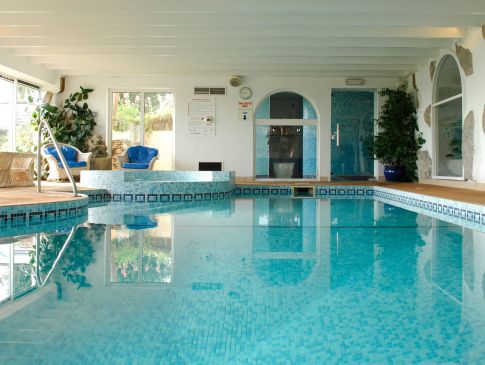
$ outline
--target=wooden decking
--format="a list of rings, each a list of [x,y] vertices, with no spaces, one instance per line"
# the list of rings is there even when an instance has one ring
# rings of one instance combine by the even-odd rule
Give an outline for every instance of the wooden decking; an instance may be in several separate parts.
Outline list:
[[[0,188],[0,207],[13,206],[17,205],[40,204],[81,199],[78,197],[73,197],[71,185],[67,183],[42,183],[42,193],[37,193],[36,186],[24,187],[12,187]],[[82,187],[78,185],[78,189],[80,193],[86,190],[91,190],[90,188]]]

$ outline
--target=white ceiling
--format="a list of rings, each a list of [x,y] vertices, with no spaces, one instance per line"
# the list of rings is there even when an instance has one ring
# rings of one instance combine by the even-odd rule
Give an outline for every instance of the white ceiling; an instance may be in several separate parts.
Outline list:
[[[295,1],[279,0],[83,0],[77,2],[65,0],[0,0],[0,48],[4,48],[15,57],[27,57],[29,61],[64,75],[168,75],[193,74],[216,75],[266,75],[367,77],[372,76],[397,77],[404,76],[437,55],[440,48],[451,48],[456,41],[466,37],[467,27],[480,26],[485,23],[485,0],[306,0]]]

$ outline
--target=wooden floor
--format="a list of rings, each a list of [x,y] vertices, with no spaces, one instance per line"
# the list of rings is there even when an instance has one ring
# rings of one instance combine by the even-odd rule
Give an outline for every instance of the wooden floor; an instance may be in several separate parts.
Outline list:
[[[394,189],[448,199],[476,204],[485,205],[485,192],[467,189],[454,188],[425,184],[413,183],[366,182],[338,182],[340,183],[317,181],[307,182],[297,181],[254,181],[250,182],[246,180],[242,181],[236,180],[236,184],[267,185],[296,185],[303,186],[326,185],[351,185],[380,186]],[[32,204],[38,204],[51,202],[66,201],[77,199],[72,196],[72,189],[70,184],[66,183],[43,183],[42,188],[43,193],[37,193],[35,187],[0,188],[0,207],[5,206]],[[80,193],[86,190],[91,190],[89,187],[77,186]]]

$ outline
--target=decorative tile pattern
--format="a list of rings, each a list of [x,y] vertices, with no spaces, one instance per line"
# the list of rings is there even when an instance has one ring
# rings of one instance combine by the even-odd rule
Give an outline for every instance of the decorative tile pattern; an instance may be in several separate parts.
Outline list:
[[[66,220],[75,217],[86,217],[89,198],[86,196],[80,199],[70,201],[39,204],[31,204],[12,206],[8,206],[0,207],[0,226],[2,229],[0,236],[10,236],[14,234],[13,232],[20,232],[19,227],[26,227],[35,226],[37,230],[39,225],[57,221]]]

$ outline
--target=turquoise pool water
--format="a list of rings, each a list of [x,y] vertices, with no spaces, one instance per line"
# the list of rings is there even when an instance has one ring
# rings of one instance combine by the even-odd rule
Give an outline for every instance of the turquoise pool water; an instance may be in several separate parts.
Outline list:
[[[3,239],[0,249],[0,301],[5,296],[7,284],[20,298],[0,306],[0,364],[417,364],[450,363],[479,364],[485,362],[485,237],[482,233],[370,199],[353,200],[261,199],[226,200],[170,209],[144,204],[115,204],[90,208],[89,223],[78,228],[73,240],[65,250],[46,286],[28,291],[45,278],[55,261],[69,231],[60,230],[39,235]]]

